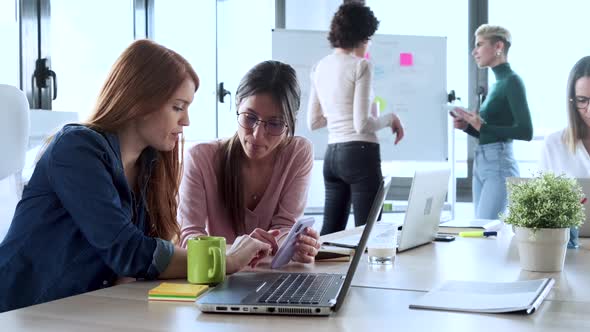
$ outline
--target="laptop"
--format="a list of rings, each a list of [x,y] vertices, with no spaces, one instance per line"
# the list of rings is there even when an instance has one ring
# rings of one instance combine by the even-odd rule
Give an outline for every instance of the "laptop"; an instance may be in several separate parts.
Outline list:
[[[584,204],[585,212],[585,218],[584,223],[580,226],[579,231],[579,237],[590,237],[590,178],[576,178],[576,180],[581,187],[583,192],[584,196],[588,198]],[[506,180],[510,183],[518,183],[531,180],[531,178],[525,178],[511,177]]]
[[[202,312],[244,314],[301,315],[329,316],[332,312],[337,312],[342,305],[359,262],[365,250],[367,241],[372,228],[379,215],[391,182],[390,178],[386,178],[381,184],[374,200],[361,237],[357,245],[363,250],[356,250],[350,265],[346,274],[322,273],[261,272],[247,272],[230,275],[220,284],[195,301],[197,306]]]
[[[441,169],[439,170],[416,171],[412,183],[408,200],[408,205],[401,231],[398,235],[397,251],[400,252],[425,244],[432,242],[435,238],[439,228],[442,210],[447,196],[450,174],[450,169]]]
[[[436,236],[439,228],[442,210],[447,195],[450,176],[450,169],[435,170],[416,171],[412,183],[409,196],[407,209],[397,237],[397,251],[400,252],[422,245],[432,242]],[[323,243],[325,244],[339,246],[343,245],[349,247],[358,242],[358,234],[353,234],[348,236]]]

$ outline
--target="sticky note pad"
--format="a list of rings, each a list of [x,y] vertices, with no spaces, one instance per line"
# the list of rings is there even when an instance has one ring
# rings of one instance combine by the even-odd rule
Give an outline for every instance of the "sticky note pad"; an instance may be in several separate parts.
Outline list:
[[[368,60],[372,59],[371,58],[371,56],[369,52],[367,52],[366,54],[365,52],[364,58]]]
[[[203,285],[185,284],[171,283],[163,282],[158,286],[152,289],[148,293],[148,299],[151,301],[157,301],[194,302],[198,296],[207,290],[209,286]]]
[[[413,54],[411,53],[400,53],[400,66],[412,66],[413,64]]]

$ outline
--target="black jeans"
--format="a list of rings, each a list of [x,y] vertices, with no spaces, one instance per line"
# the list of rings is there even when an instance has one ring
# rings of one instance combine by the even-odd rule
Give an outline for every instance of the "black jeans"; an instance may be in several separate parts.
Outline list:
[[[324,220],[321,232],[322,235],[345,230],[348,219],[352,202],[355,221],[355,226],[365,225],[373,202],[382,180],[381,163],[379,144],[370,142],[354,141],[351,142],[329,144],[325,154],[323,171],[325,190]]]

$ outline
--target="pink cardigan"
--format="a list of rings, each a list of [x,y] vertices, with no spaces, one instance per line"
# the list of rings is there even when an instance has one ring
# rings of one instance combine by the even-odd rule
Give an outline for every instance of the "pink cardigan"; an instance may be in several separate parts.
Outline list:
[[[187,240],[191,237],[202,235],[222,236],[226,238],[227,243],[233,243],[236,237],[243,234],[237,234],[233,231],[230,217],[220,199],[216,171],[216,155],[222,141],[218,140],[210,142],[198,144],[190,148],[185,158],[183,177],[180,188],[180,199],[178,213],[178,220],[181,230],[180,245],[186,248]],[[266,230],[281,229],[281,236],[285,234],[302,215],[305,207],[313,163],[313,154],[311,142],[303,137],[295,136],[291,142],[279,152],[278,159],[274,167],[270,183],[260,200],[256,208],[252,211],[246,208],[245,215],[245,230],[248,235],[256,228],[261,228]]]

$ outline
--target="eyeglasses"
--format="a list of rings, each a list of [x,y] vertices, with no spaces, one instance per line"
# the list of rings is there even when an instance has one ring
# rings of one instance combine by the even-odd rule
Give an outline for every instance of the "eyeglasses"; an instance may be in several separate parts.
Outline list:
[[[580,96],[575,96],[575,98],[574,99],[570,99],[570,102],[575,105],[578,110],[583,109],[587,109],[590,99],[590,97]]]
[[[272,119],[264,121],[260,119],[255,115],[251,113],[243,112],[237,114],[237,119],[240,126],[246,129],[253,129],[257,127],[260,123],[264,123],[264,127],[266,131],[269,135],[276,136],[280,136],[286,131],[288,127],[285,122],[279,119]]]

